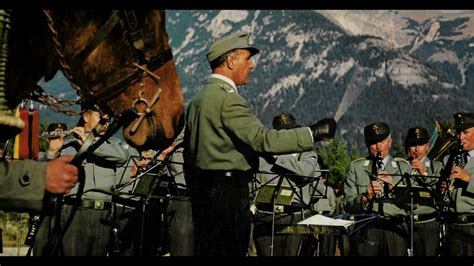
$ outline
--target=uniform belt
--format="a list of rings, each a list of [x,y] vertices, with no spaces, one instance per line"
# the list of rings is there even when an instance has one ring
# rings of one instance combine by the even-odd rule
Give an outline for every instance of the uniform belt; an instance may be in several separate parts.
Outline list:
[[[430,220],[434,219],[438,217],[438,215],[435,211],[434,213],[424,214],[414,214],[413,219],[414,217],[414,222],[421,222]]]
[[[450,217],[449,221],[453,223],[461,224],[465,224],[474,223],[474,214],[457,214],[459,215],[454,215]]]
[[[112,206],[111,202],[103,200],[101,200],[95,199],[97,200],[89,199],[81,199],[80,204],[79,206],[83,208],[93,209],[102,210],[110,210]],[[68,205],[73,205],[76,203],[77,199],[73,198],[64,198],[64,203]]]

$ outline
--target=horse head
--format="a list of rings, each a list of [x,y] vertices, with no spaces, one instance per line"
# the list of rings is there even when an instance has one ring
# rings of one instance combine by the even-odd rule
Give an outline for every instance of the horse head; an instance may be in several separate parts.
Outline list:
[[[9,103],[10,108],[25,96],[17,92],[12,92],[10,88],[33,88],[34,84],[26,83],[25,76],[19,78],[17,70],[20,62],[42,62],[34,69],[23,69],[19,71],[35,83],[44,75],[46,81],[54,77],[57,70],[61,69],[81,97],[83,104],[97,104],[103,111],[123,121],[123,136],[128,143],[135,147],[160,149],[166,147],[179,133],[183,126],[184,100],[175,64],[174,64],[165,25],[165,13],[161,10],[46,10],[39,12],[13,16],[11,38],[20,44],[11,46],[9,53],[9,62],[17,67],[7,69],[9,85],[7,89],[7,96],[14,99]],[[37,25],[25,21],[32,21],[32,17],[37,19]]]

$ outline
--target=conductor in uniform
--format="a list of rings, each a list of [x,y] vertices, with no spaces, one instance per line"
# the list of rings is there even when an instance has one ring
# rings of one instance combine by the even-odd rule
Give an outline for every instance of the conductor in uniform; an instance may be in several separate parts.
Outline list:
[[[351,246],[355,255],[366,256],[407,256],[407,248],[408,228],[405,222],[406,216],[406,211],[389,201],[385,202],[395,185],[403,185],[402,175],[411,171],[410,164],[406,160],[399,158],[393,158],[390,154],[392,142],[389,126],[383,122],[374,122],[364,127],[365,142],[369,152],[368,157],[356,159],[350,163],[344,187],[345,197],[344,202],[347,212],[359,219],[364,219],[371,216],[374,220],[366,223],[360,222],[363,226],[353,234]]]
[[[195,255],[245,256],[249,246],[251,218],[248,183],[252,176],[252,169],[258,170],[258,153],[288,154],[312,150],[314,141],[333,138],[336,128],[335,119],[324,119],[310,126],[278,131],[273,129],[266,129],[254,113],[244,98],[239,95],[237,87],[246,84],[250,73],[256,67],[251,57],[260,51],[249,43],[250,33],[240,32],[223,37],[212,44],[207,54],[207,58],[213,73],[204,86],[191,100],[186,115],[185,140],[185,164],[186,182],[190,188],[195,234]]]

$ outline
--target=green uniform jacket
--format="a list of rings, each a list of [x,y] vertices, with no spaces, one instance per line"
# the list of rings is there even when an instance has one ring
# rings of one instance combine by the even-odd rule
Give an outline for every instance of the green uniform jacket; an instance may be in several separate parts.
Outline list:
[[[17,160],[15,161],[0,161],[0,209],[7,210],[33,210],[40,211],[43,204],[43,199],[45,192],[45,184],[46,168],[47,164],[44,162],[39,162],[31,160]]]
[[[379,203],[367,204],[367,205],[362,204],[362,194],[366,192],[367,187],[370,183],[370,178],[369,173],[371,173],[372,165],[372,160],[365,158],[360,158],[351,162],[347,175],[344,187],[344,191],[346,196],[344,201],[346,210],[347,212],[356,214],[365,211],[369,211],[378,212]],[[394,184],[398,184],[402,178],[401,174],[410,173],[411,169],[409,162],[400,158],[392,158],[390,155],[384,170],[392,176]],[[387,202],[383,204],[384,215],[389,217],[406,216],[407,214],[405,210],[400,208],[394,204]],[[402,180],[399,185],[406,186],[405,180]]]
[[[317,182],[311,180],[311,177],[316,178],[320,176],[317,152],[312,151],[308,151],[306,152],[280,155],[273,164],[270,163],[261,156],[259,162],[260,162],[259,169],[262,173],[256,174],[256,179],[262,184],[267,184],[265,183],[276,185],[281,177],[283,178],[281,186],[291,187],[298,193],[293,202],[301,204],[309,205],[311,198],[311,187]],[[278,169],[278,166],[294,174],[303,176],[305,177],[300,177],[289,175],[284,175],[282,169]],[[306,186],[300,186],[301,183],[306,183]],[[319,195],[319,193],[315,193],[315,195]]]
[[[189,105],[187,113],[185,139],[185,163],[191,168],[199,168],[203,170],[240,170],[244,171],[258,168],[258,152],[265,152],[279,154],[285,154],[313,150],[313,141],[309,128],[305,127],[288,130],[267,130],[249,107],[246,101],[238,94],[233,91],[231,85],[222,80],[215,78],[210,78],[205,86],[194,96]]]
[[[424,183],[428,187],[433,188],[431,189],[436,190],[437,183],[440,178],[432,178],[435,177],[439,177],[443,166],[442,162],[438,161],[431,161],[426,156],[422,162],[426,168],[426,175],[430,177],[423,178],[425,177],[420,177],[418,180]],[[416,207],[414,210],[414,214],[428,214],[433,213],[437,211],[435,207],[423,205],[416,205]],[[432,195],[432,199],[436,199],[434,195]],[[419,174],[417,172],[413,174]],[[416,181],[414,184],[416,185]],[[414,203],[417,204],[417,202]]]
[[[456,188],[450,193],[451,197],[455,200],[455,213],[474,213],[474,159],[470,159],[463,169],[470,173],[471,177],[470,181],[468,183],[462,182],[463,186]]]

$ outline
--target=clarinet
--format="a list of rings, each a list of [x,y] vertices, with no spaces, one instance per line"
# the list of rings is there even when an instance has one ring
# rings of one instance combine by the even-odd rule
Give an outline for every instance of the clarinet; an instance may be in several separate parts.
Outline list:
[[[462,160],[462,155],[464,151],[463,152],[462,145],[453,156],[449,158],[447,164],[446,168],[447,168],[444,172],[447,184],[447,187],[444,192],[443,199],[446,202],[450,201],[449,200],[449,193],[454,190],[454,186],[455,180],[450,178],[449,177],[450,174],[453,166],[461,166]]]
[[[385,182],[384,181],[377,178],[377,174],[381,171],[383,170],[383,160],[380,153],[379,151],[373,160],[372,170],[373,178],[377,180],[382,188],[383,188],[381,192],[380,192],[375,195],[376,199],[380,199],[384,197],[385,196],[386,186]]]

